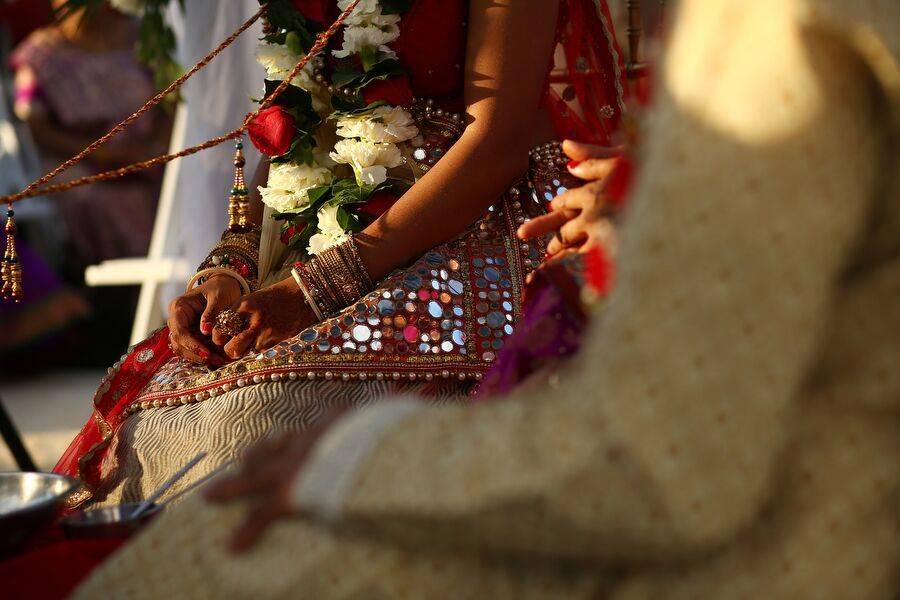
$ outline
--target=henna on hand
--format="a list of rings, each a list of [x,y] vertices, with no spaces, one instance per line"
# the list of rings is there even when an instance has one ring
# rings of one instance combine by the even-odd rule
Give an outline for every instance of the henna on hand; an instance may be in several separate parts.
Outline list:
[[[302,293],[293,278],[289,278],[241,298],[229,307],[244,318],[245,329],[234,336],[230,336],[217,327],[213,329],[212,340],[216,345],[223,348],[225,356],[234,360],[239,359],[252,349],[260,350],[274,345],[297,334],[306,327],[316,322],[316,317],[306,303]]]

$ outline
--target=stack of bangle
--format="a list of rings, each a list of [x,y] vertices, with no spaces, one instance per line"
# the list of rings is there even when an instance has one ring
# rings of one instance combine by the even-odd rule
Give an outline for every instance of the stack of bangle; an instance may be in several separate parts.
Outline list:
[[[336,314],[372,290],[374,286],[361,260],[354,239],[352,239],[323,251],[308,263],[295,263],[292,275],[303,293],[306,301],[316,315],[321,320]]]
[[[220,243],[215,246],[212,251],[199,267],[197,273],[188,285],[188,290],[196,281],[201,283],[209,276],[216,273],[230,274],[242,284],[245,294],[258,289],[258,262],[260,238],[261,232],[259,227],[254,225],[250,232],[242,233],[234,233],[226,230],[222,235]]]

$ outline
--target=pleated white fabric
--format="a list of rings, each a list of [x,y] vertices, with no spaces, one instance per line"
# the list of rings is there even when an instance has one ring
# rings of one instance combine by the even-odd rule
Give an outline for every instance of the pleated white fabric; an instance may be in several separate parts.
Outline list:
[[[471,385],[452,380],[426,382],[300,380],[256,385],[237,389],[201,403],[139,412],[130,417],[114,438],[101,467],[104,484],[96,493],[92,506],[141,501],[200,451],[208,452],[203,460],[162,497],[161,501],[173,496],[227,461],[239,458],[246,449],[257,441],[283,432],[307,429],[315,423],[329,407],[342,405],[360,408],[402,395],[415,394],[424,398],[423,402],[436,405],[467,402]]]

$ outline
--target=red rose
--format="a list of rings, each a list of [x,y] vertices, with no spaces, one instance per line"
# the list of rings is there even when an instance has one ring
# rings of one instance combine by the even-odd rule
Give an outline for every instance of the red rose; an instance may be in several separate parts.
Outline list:
[[[263,111],[256,119],[249,124],[247,130],[252,142],[257,149],[264,154],[271,157],[284,155],[289,150],[296,132],[294,119],[279,106],[273,106]]]
[[[328,10],[323,0],[292,0],[292,4],[298,12],[307,19],[315,22],[324,28],[328,24]]]
[[[408,77],[401,75],[402,76],[392,77],[385,80],[374,80],[363,88],[363,93],[364,101],[368,104],[378,101],[384,101],[391,105],[400,106],[409,106],[412,102],[413,94]]]
[[[398,199],[397,195],[388,191],[378,191],[371,195],[369,199],[359,207],[359,212],[370,217],[373,222],[376,219],[395,203]]]
[[[301,223],[296,225],[290,224],[283,228],[280,236],[280,240],[283,244],[287,246],[295,235],[299,234],[305,229],[306,223]]]

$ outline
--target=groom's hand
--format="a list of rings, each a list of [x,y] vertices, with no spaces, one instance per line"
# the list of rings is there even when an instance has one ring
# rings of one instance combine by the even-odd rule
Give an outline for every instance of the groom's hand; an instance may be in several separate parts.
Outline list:
[[[252,500],[252,504],[242,524],[235,530],[228,543],[233,551],[240,552],[253,546],[275,520],[299,515],[300,511],[293,506],[290,493],[293,483],[317,442],[328,429],[349,409],[345,407],[333,407],[327,411],[313,427],[305,431],[285,434],[277,438],[262,441],[248,450],[237,474],[224,477],[210,485],[203,494],[207,499],[216,503],[242,499]]]

